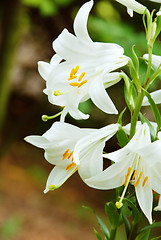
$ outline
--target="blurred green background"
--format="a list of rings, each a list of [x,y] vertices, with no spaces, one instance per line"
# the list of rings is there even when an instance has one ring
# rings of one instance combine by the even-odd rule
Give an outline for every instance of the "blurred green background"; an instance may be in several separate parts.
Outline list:
[[[83,183],[76,174],[69,179],[62,188],[54,192],[44,195],[43,192],[48,174],[53,167],[43,159],[43,151],[32,146],[24,142],[23,138],[28,135],[35,134],[42,134],[51,126],[52,121],[46,122],[42,122],[41,117],[43,114],[52,115],[61,110],[49,103],[46,96],[42,91],[45,87],[45,82],[39,75],[37,69],[37,64],[38,60],[49,61],[53,55],[52,42],[61,32],[65,28],[73,32],[72,26],[74,17],[82,4],[87,1],[80,0],[6,0],[0,2],[0,147],[0,213],[0,239],[5,240],[26,240],[35,239],[44,240],[48,239],[63,240],[82,239],[82,232],[84,240],[95,239],[92,226],[99,228],[94,217],[80,206],[84,204],[93,206],[102,216],[104,209],[104,203],[109,200],[114,199],[114,191],[107,192],[90,189]],[[113,0],[95,0],[95,4],[89,17],[88,26],[89,33],[93,41],[112,42],[119,44],[125,49],[125,54],[132,57],[132,45],[136,45],[135,49],[138,56],[142,57],[143,54],[147,52],[146,42],[142,20],[142,16],[135,13],[133,18],[130,18],[126,11],[126,8]],[[93,127],[98,128],[117,121],[117,116],[107,115],[102,112],[94,106],[90,100],[81,104],[80,109],[92,115],[88,121],[76,121],[67,116],[66,121],[82,127]],[[118,110],[122,111],[125,106],[123,95],[123,83],[121,82],[115,86],[107,89]],[[151,10],[155,8],[159,9],[159,5],[146,0],[140,2],[145,5]],[[154,47],[154,54],[161,55],[160,40],[158,40]],[[140,70],[140,74],[143,79],[146,68],[145,64],[141,64]],[[118,148],[112,140],[108,148],[109,151]],[[124,233],[122,228],[118,234],[118,239],[124,239]],[[151,89],[160,88],[160,83],[153,83]],[[128,123],[129,119],[129,114],[125,113],[124,123]],[[151,112],[147,112],[146,117],[153,119]],[[155,212],[155,218],[159,220],[159,215]]]

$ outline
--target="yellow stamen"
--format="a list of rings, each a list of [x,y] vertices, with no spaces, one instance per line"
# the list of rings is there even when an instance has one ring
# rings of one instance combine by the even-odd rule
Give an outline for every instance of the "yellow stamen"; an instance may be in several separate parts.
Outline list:
[[[66,170],[71,169],[77,164],[75,163],[72,162],[72,163],[67,166],[66,169]]]
[[[143,172],[141,171],[139,176],[134,186],[137,187],[141,179]]]
[[[78,64],[74,70],[74,75],[78,72],[79,68]]]
[[[68,79],[68,80],[72,80],[78,77],[75,75],[72,76],[71,75]]]
[[[85,72],[83,72],[79,77],[78,81],[81,81],[84,76],[85,76]]]
[[[72,156],[73,152],[73,151],[69,154],[68,159]]]
[[[85,80],[83,81],[79,84],[78,89],[80,87],[88,81],[89,80]]]
[[[133,181],[136,175],[137,171],[137,170],[135,170],[132,177],[132,179]]]
[[[73,68],[70,73],[70,77],[72,77],[75,73],[75,68]]]
[[[70,78],[71,78],[78,72],[79,68],[79,66],[76,66],[76,68],[73,68],[70,73]]]
[[[63,156],[62,160],[63,160],[69,156],[69,149],[68,149],[64,152]]]
[[[124,186],[126,186],[128,179],[129,176],[131,171],[131,167],[129,167],[128,170],[127,174],[125,176],[125,181]]]
[[[74,87],[75,87],[79,86],[79,83],[75,82],[69,84]]]
[[[143,182],[142,186],[144,187],[146,182],[147,182],[148,178],[148,176],[146,176]]]

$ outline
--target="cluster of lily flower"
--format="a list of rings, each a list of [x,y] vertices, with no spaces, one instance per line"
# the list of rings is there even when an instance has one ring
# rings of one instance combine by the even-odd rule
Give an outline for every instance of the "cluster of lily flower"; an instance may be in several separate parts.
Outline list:
[[[75,35],[70,33],[65,28],[53,43],[53,47],[56,52],[49,63],[39,61],[38,68],[40,74],[46,81],[46,88],[44,92],[48,97],[50,103],[60,106],[63,108],[59,122],[55,122],[50,129],[41,136],[29,136],[25,138],[26,141],[36,146],[45,150],[45,159],[55,166],[49,175],[44,193],[58,188],[73,174],[77,171],[84,182],[91,187],[98,189],[112,189],[124,185],[124,189],[122,195],[116,205],[119,209],[123,206],[122,202],[129,184],[130,183],[134,186],[138,202],[140,207],[151,224],[152,221],[153,190],[161,195],[161,134],[157,128],[157,123],[151,123],[156,135],[155,141],[151,142],[151,132],[148,124],[137,120],[134,133],[130,138],[129,142],[122,148],[111,153],[103,154],[103,150],[106,142],[116,134],[121,129],[129,136],[132,123],[122,127],[119,123],[111,124],[100,129],[79,128],[65,122],[65,116],[69,113],[74,119],[86,119],[90,116],[83,113],[78,109],[79,103],[83,102],[90,98],[95,105],[104,112],[108,114],[118,114],[116,107],[108,95],[105,89],[119,82],[122,78],[127,79],[126,74],[121,71],[115,71],[128,64],[132,60],[124,54],[124,50],[121,46],[111,43],[107,43],[93,42],[88,34],[87,27],[87,22],[89,13],[93,5],[93,0],[90,0],[81,7],[74,20],[74,29]],[[147,11],[146,7],[134,0],[116,0],[127,7],[128,13],[132,16],[134,11],[142,15]],[[154,71],[160,67],[161,61],[161,56],[152,55],[151,61],[151,65]],[[156,104],[161,102],[161,89],[151,94],[151,95]],[[103,171],[103,157],[114,162],[111,166]],[[153,22],[153,28],[150,35],[152,39],[155,34],[157,24]],[[142,106],[149,105],[148,98],[143,96]],[[145,61],[149,62],[149,54],[145,54],[143,57]],[[154,209],[161,210],[161,197],[158,206]],[[134,111],[136,106],[133,102],[131,96],[131,105]],[[161,12],[156,13],[159,16]],[[154,2],[161,2],[158,0]]]

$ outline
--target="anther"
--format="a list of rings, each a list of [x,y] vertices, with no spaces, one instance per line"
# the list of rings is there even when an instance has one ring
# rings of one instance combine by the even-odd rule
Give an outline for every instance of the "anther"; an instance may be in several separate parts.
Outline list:
[[[71,75],[68,79],[68,80],[72,80],[78,77],[75,75],[72,76]]]
[[[72,156],[73,152],[73,151],[69,154],[68,159]]]
[[[88,81],[89,80],[85,80],[81,82],[78,86],[78,89],[80,87]]]
[[[141,171],[139,176],[134,186],[137,187],[141,179],[143,172]]]
[[[148,178],[148,176],[146,176],[143,182],[142,187],[144,187],[146,182],[147,182]]]
[[[71,169],[77,164],[75,163],[72,162],[72,163],[67,166],[66,169],[66,170]]]
[[[81,81],[84,76],[85,76],[85,72],[83,72],[79,77],[78,81]]]
[[[131,170],[131,166],[130,168],[129,166],[127,174],[125,176],[125,181],[124,185],[125,187],[128,181],[128,178],[130,174]]]
[[[80,85],[79,83],[75,82],[69,84],[72,85],[70,86],[76,87]]]
[[[69,156],[69,149],[68,149],[64,152],[63,156],[62,160],[63,160]]]
[[[137,170],[135,170],[132,177],[132,180],[134,180],[137,172]]]

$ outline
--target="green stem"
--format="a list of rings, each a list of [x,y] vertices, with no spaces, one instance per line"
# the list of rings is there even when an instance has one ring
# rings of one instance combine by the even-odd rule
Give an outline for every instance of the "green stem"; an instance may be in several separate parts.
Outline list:
[[[138,225],[136,224],[132,224],[131,230],[129,236],[128,235],[128,240],[132,240],[136,238],[137,231]]]
[[[145,79],[144,85],[145,89],[147,89],[149,85],[149,79],[151,70],[152,62],[152,47],[153,49],[152,45],[148,45],[148,51],[149,57],[148,62],[148,66]]]
[[[141,89],[141,92],[139,92],[138,97],[135,108],[134,112],[131,119],[131,124],[130,135],[130,139],[134,136],[136,128],[136,126],[138,119],[139,114],[142,104],[142,102],[145,94]]]
[[[117,228],[112,228],[110,234],[110,240],[115,240],[115,239]]]

